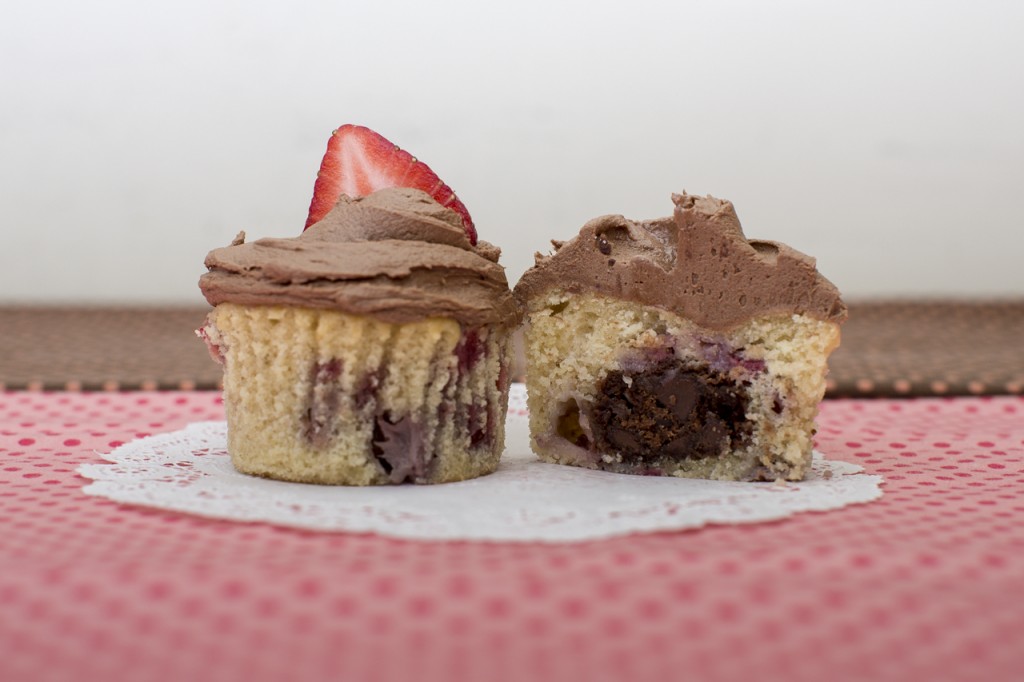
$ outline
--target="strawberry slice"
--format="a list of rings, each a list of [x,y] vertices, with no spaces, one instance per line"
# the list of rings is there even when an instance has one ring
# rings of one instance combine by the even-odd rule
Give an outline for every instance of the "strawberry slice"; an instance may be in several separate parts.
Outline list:
[[[305,227],[307,228],[322,219],[335,205],[342,194],[355,198],[365,196],[376,190],[393,187],[407,187],[421,190],[429,194],[440,204],[453,210],[461,216],[467,234],[472,244],[477,244],[477,234],[472,220],[465,206],[428,166],[367,127],[345,124],[333,132],[316,179],[313,195]]]

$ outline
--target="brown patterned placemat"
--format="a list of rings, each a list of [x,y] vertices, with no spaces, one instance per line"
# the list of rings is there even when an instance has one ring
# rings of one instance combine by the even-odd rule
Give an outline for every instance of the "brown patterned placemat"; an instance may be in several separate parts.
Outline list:
[[[204,345],[193,332],[203,322],[209,307],[0,307],[0,387],[11,389],[55,390],[216,389],[219,385],[222,370],[210,357]]]
[[[1019,394],[1024,392],[1024,299],[1002,301],[975,302],[955,301],[917,301],[865,302],[850,305],[850,316],[842,331],[842,346],[832,355],[828,397],[874,397]]]
[[[842,345],[832,357],[828,397],[851,397],[1008,394],[1024,392],[1024,300],[997,302],[864,302],[851,304],[850,320],[844,325]],[[208,308],[197,307],[129,308],[0,306],[0,386],[9,389],[61,390],[214,389],[220,385],[221,371],[192,331],[201,324]]]

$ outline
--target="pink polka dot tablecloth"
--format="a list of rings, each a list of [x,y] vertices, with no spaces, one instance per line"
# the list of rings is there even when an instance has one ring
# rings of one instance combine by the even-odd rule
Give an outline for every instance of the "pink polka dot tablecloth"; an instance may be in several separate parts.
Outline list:
[[[561,545],[415,541],[224,522],[119,504],[83,494],[76,467],[133,438],[180,428],[188,422],[223,418],[218,394],[201,392],[79,393],[0,393],[0,680],[671,680],[1024,680],[1024,398],[1013,397],[825,402],[817,446],[831,458],[855,462],[886,478],[882,500],[829,512],[798,515],[783,521]]]

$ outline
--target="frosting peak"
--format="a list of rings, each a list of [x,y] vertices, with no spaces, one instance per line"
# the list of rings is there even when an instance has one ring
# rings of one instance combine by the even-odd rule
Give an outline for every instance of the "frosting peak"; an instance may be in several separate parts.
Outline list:
[[[305,239],[342,242],[355,241],[379,241],[389,239],[445,244],[465,250],[473,250],[459,214],[443,207],[422,191],[406,188],[391,188],[378,191],[362,198],[352,198],[342,195],[334,208],[320,221],[309,227],[302,235]]]
[[[778,242],[746,239],[732,203],[709,196],[700,197],[684,193],[671,195],[675,207],[673,217],[647,221],[631,221],[620,215],[601,216],[585,224],[577,237],[567,243],[554,242],[555,252],[547,256],[537,254],[535,266],[523,275],[514,292],[521,304],[546,290],[563,289],[573,292],[588,291],[671,310],[709,328],[726,330],[757,316],[776,314],[802,314],[839,323],[846,318],[846,308],[835,285],[818,273],[814,259]]]
[[[433,317],[451,317],[468,324],[501,323],[516,324],[519,311],[511,295],[503,268],[497,264],[501,250],[482,241],[472,246],[457,213],[441,206],[423,191],[405,188],[388,188],[358,199],[343,196],[326,216],[297,237],[260,239],[247,244],[237,240],[230,246],[210,251],[205,262],[209,272],[200,277],[200,287],[212,306],[226,301],[248,305],[294,305],[372,315],[385,321],[401,323]]]

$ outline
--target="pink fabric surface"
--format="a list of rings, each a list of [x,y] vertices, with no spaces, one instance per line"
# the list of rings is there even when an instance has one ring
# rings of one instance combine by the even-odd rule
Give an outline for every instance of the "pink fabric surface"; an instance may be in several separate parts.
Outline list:
[[[75,467],[132,438],[179,428],[190,421],[222,418],[222,404],[214,393],[7,393],[0,394],[0,680],[575,680],[741,679],[746,680],[1024,680],[1024,399],[1019,397],[826,402],[820,419],[819,450],[887,477],[881,501],[777,522],[562,545],[401,541],[365,535],[329,534],[211,520],[123,505],[84,495]]]

